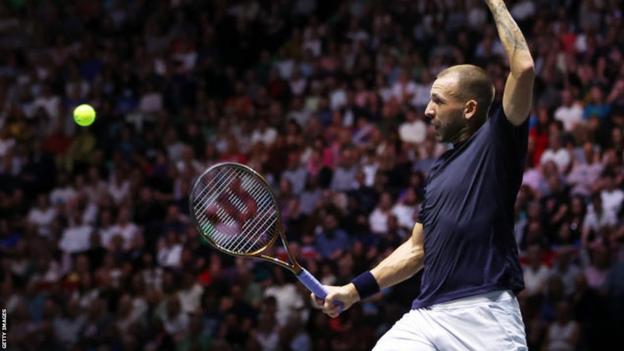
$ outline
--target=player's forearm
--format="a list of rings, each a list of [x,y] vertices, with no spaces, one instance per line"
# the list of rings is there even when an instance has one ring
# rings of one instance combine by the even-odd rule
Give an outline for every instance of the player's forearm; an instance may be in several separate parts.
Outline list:
[[[381,289],[389,287],[399,283],[411,277],[419,271],[423,266],[424,252],[421,246],[415,244],[411,238],[400,246],[374,268],[371,271]]]
[[[424,226],[420,223],[416,223],[413,228],[411,237],[396,249],[387,257],[374,268],[371,271],[365,272],[354,278],[351,283],[342,287],[344,295],[348,297],[348,301],[352,303],[373,295],[381,289],[386,288],[399,283],[411,277],[423,267],[424,255]]]
[[[533,71],[534,62],[525,38],[517,24],[512,17],[503,0],[485,0],[494,18],[499,36],[509,60],[510,68],[512,74],[517,77]]]

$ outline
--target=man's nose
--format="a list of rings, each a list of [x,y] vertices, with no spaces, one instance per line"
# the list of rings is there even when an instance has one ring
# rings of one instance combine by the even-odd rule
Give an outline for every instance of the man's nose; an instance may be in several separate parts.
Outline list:
[[[424,113],[424,116],[427,122],[431,122],[435,117],[435,114],[433,110],[428,108],[427,108]]]

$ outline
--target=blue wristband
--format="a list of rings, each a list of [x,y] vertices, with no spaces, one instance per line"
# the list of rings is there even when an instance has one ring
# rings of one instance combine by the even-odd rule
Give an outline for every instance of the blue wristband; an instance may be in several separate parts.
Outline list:
[[[361,300],[363,300],[379,292],[380,288],[376,280],[370,271],[368,271],[361,274],[354,278],[351,282],[353,283],[357,290]]]

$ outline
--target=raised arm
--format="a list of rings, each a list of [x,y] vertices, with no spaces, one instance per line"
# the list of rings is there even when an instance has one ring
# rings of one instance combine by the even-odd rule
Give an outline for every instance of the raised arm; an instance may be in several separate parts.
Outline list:
[[[374,268],[370,272],[374,281],[378,286],[381,289],[395,285],[411,277],[419,271],[423,266],[424,255],[423,240],[423,224],[417,223],[413,229],[411,237],[394,251]],[[326,286],[328,294],[322,307],[315,301],[318,306],[323,308],[323,312],[327,314],[332,318],[338,316],[341,311],[336,306],[335,301],[340,301],[343,305],[345,310],[361,299],[353,282],[339,287]]]
[[[520,29],[508,10],[503,0],[485,0],[494,18],[499,35],[509,61],[510,73],[507,79],[503,96],[503,109],[509,121],[513,124],[517,126],[523,123],[527,118],[531,109],[534,79],[535,78],[534,63],[526,41]]]

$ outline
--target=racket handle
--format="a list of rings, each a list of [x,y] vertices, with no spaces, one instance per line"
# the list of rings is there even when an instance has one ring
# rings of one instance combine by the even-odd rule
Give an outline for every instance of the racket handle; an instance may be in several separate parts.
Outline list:
[[[301,273],[297,276],[300,282],[318,298],[324,300],[327,295],[327,291],[323,285],[310,273],[304,268],[300,268],[302,269]],[[343,309],[343,304],[337,300],[335,304],[339,307],[342,312]]]

